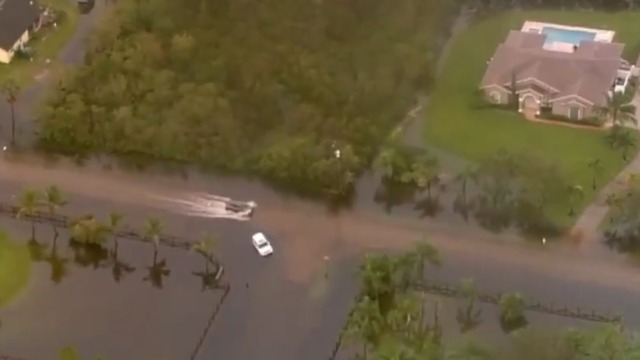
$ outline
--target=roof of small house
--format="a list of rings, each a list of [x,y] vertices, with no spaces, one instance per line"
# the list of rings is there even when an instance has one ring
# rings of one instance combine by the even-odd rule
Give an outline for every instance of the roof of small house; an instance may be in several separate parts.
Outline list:
[[[20,38],[25,31],[36,21],[40,13],[39,5],[33,0],[0,0],[0,48],[6,50],[11,49]]]
[[[601,104],[605,100],[607,92],[611,87],[621,64],[621,55],[625,44],[615,43],[606,43],[591,41],[583,41],[571,52],[552,51],[543,48],[546,38],[545,34],[522,32],[513,30],[508,35],[507,39],[498,46],[488,66],[481,83],[481,88],[493,85],[508,87],[515,75],[517,80],[534,79],[542,83],[553,90],[553,98],[565,97],[575,95],[594,104]]]

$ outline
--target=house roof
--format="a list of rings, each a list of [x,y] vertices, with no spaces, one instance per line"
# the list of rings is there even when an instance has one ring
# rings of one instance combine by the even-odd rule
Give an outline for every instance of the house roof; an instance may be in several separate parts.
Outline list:
[[[11,48],[19,39],[22,35],[36,20],[40,13],[37,3],[33,0],[0,0],[0,48],[7,50]]]
[[[612,85],[621,64],[621,55],[625,44],[584,41],[572,52],[551,51],[543,48],[546,38],[544,34],[522,32],[514,30],[510,32],[506,40],[499,45],[490,62],[481,83],[481,87],[496,85],[508,87],[514,75],[517,81],[522,81],[528,79],[534,79],[550,88],[554,98],[570,96],[576,96],[595,104],[601,104],[605,101],[607,92]]]

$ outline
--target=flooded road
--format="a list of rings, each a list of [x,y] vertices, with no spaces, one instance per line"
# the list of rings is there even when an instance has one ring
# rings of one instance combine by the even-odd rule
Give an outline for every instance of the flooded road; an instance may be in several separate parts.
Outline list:
[[[0,163],[0,201],[14,201],[23,186],[42,188],[55,183],[68,193],[71,201],[64,213],[79,215],[90,213],[105,218],[112,209],[125,212],[127,223],[140,228],[147,217],[156,216],[162,220],[168,233],[182,235],[196,241],[209,232],[219,235],[218,253],[226,267],[233,288],[203,348],[199,358],[262,359],[326,359],[356,290],[355,270],[364,251],[393,251],[407,249],[417,240],[426,239],[441,251],[446,267],[430,272],[435,280],[455,281],[462,277],[473,277],[481,288],[493,291],[520,291],[537,299],[559,304],[622,314],[629,325],[640,329],[640,314],[635,305],[640,298],[640,279],[635,268],[623,262],[589,258],[568,247],[526,245],[507,233],[498,235],[467,226],[461,222],[388,216],[381,211],[364,208],[334,214],[314,204],[275,193],[258,183],[243,180],[191,175],[187,178],[127,173],[97,168],[74,169],[66,165],[44,167],[5,161]],[[224,216],[221,204],[210,206],[211,196],[245,203],[256,202],[251,220],[201,216],[203,211]],[[250,244],[250,235],[263,230],[270,238],[276,251],[275,256],[266,259],[260,258]],[[323,272],[329,272],[329,281],[323,281]]]

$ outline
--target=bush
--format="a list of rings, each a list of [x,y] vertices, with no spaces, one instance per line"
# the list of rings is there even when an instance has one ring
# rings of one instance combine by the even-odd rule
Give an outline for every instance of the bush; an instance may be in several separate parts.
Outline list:
[[[569,118],[565,116],[555,114],[551,112],[551,109],[547,108],[540,108],[540,114],[535,117],[545,120],[550,120],[565,123],[576,125],[590,126],[595,127],[601,127],[605,124],[605,120],[599,117],[589,117],[578,120],[574,120]]]

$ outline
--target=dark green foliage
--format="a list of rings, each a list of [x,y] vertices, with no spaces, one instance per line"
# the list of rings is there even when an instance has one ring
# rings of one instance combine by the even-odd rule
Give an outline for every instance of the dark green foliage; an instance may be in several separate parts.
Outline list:
[[[115,5],[114,15],[91,37],[85,65],[62,76],[41,115],[40,144],[46,149],[74,155],[105,153],[200,164],[209,169],[252,174],[289,189],[313,195],[343,195],[349,192],[355,178],[372,159],[378,146],[407,110],[417,91],[429,89],[432,77],[436,39],[447,27],[457,5],[447,0],[300,1],[296,0],[203,0],[186,3],[168,0],[120,0]],[[339,159],[335,155],[335,149],[342,151]]]

